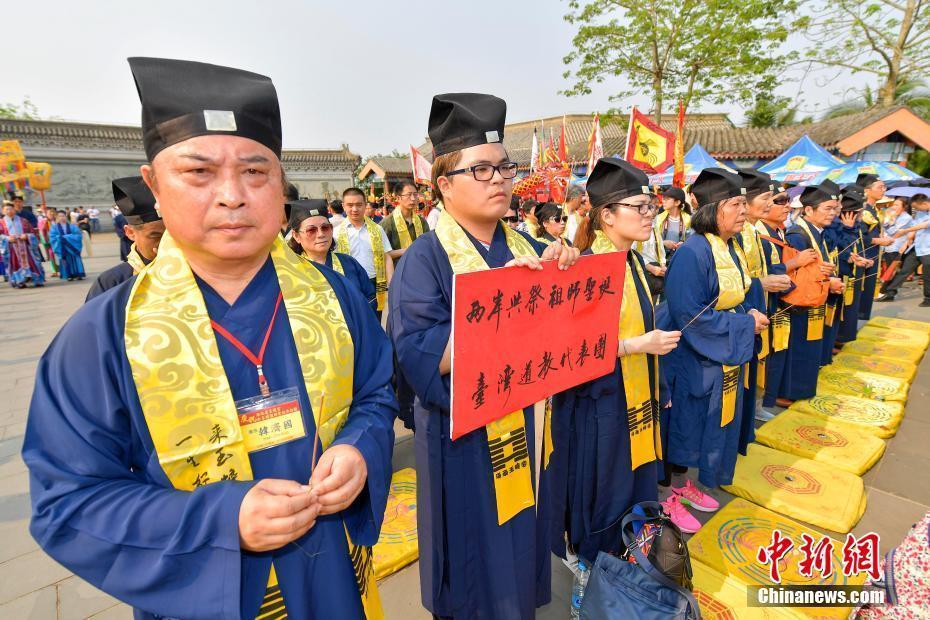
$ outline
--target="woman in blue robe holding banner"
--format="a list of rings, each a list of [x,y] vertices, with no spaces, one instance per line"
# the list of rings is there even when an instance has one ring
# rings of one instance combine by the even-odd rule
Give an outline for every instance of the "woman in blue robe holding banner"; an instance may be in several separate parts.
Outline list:
[[[676,252],[666,277],[667,323],[683,334],[679,346],[666,357],[672,393],[667,449],[667,457],[673,464],[699,468],[699,482],[708,489],[732,482],[740,436],[740,413],[743,394],[743,368],[755,353],[756,337],[770,324],[765,315],[745,303],[752,284],[741,246],[735,241],[745,223],[747,205],[740,177],[718,168],[702,170],[691,191],[700,206],[692,217],[693,235]]]
[[[499,222],[509,207],[516,168],[502,145],[506,110],[505,101],[485,94],[455,93],[434,96],[428,129],[435,157],[432,170],[433,184],[445,204],[435,230],[423,234],[407,249],[396,270],[390,288],[389,329],[401,370],[419,397],[415,411],[420,583],[423,605],[438,618],[529,620],[535,616],[535,608],[549,601],[551,594],[548,531],[538,526],[538,519],[544,519],[548,502],[542,489],[537,512],[534,485],[535,446],[532,439],[514,453],[507,452],[521,440],[535,437],[533,407],[518,411],[452,441],[450,437],[450,390],[453,275],[505,266],[540,268],[539,260],[558,259],[564,267],[576,261],[579,252],[555,242],[544,248]],[[508,474],[495,476],[490,448],[508,455],[503,468]],[[492,342],[487,355],[494,355]]]
[[[592,567],[599,552],[622,553],[621,518],[634,503],[658,500],[658,460],[662,458],[658,407],[668,403],[668,394],[660,394],[659,357],[676,347],[681,334],[655,329],[654,310],[642,257],[633,248],[633,244],[650,238],[656,207],[652,204],[647,175],[627,162],[616,158],[599,159],[586,184],[592,210],[575,235],[575,245],[584,255],[627,251],[619,329],[617,360],[611,373],[554,396],[552,408],[552,452],[549,463],[552,524],[551,533],[552,552],[573,564],[576,556]]]
[[[60,210],[56,214],[57,222],[51,225],[49,234],[51,246],[59,261],[60,279],[69,281],[78,280],[83,280],[86,276],[81,254],[83,239],[81,230],[75,225],[67,221],[67,214]]]
[[[817,379],[823,356],[823,339],[827,328],[825,324],[826,304],[815,307],[801,307],[785,308],[779,312],[790,313],[790,334],[784,371],[778,390],[778,398],[775,403],[780,406],[789,406],[793,401],[810,398],[815,395]],[[838,189],[836,185],[828,181],[821,185],[807,186],[799,197],[804,213],[786,233],[786,239],[789,245],[799,251],[813,249],[816,253],[824,278],[828,278],[830,291],[835,294],[842,292],[842,280],[832,276],[835,268],[824,238],[824,232],[833,220],[838,206]]]

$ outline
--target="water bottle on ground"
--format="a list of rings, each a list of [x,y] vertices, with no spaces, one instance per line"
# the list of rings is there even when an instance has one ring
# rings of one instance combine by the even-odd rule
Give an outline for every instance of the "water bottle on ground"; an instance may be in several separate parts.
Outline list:
[[[575,575],[572,590],[570,616],[571,620],[578,620],[580,617],[580,611],[581,605],[588,579],[589,573],[589,569],[583,560],[578,560],[578,569]]]

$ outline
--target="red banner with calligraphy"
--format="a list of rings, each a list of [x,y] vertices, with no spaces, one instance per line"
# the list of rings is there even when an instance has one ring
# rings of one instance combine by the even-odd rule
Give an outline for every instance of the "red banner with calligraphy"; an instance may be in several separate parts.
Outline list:
[[[544,261],[542,270],[533,271],[523,267],[503,268],[455,275],[453,295],[451,437],[455,439],[554,394],[602,376],[612,371],[617,358],[619,317],[625,272],[626,252],[584,256],[566,272],[559,270],[556,261]]]

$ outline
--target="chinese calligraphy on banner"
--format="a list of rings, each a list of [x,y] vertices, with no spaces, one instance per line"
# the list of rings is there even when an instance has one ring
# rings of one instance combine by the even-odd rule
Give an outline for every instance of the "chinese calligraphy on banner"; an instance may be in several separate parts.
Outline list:
[[[522,267],[502,268],[455,275],[453,296],[451,437],[455,439],[504,416],[559,392],[612,372],[617,357],[619,317],[625,272],[626,252],[617,252],[583,257],[569,270],[560,271],[555,260],[543,263],[544,269],[535,271]]]

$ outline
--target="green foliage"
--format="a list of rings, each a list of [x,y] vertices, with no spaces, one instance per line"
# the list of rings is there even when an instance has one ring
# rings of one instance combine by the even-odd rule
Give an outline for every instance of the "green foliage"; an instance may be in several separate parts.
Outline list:
[[[924,79],[910,78],[897,80],[892,105],[907,105],[916,113],[926,119],[930,120],[930,88]],[[846,100],[832,107],[825,112],[824,119],[834,118],[863,111],[878,105],[877,94],[867,83],[857,95],[855,90]]]
[[[864,91],[851,102],[846,102],[830,112],[837,115],[852,104],[855,109],[863,109],[875,104],[886,106],[899,102],[902,87],[918,82],[930,72],[930,12],[925,5],[927,0],[811,0],[804,30],[807,37],[813,44],[806,52],[806,57],[814,63],[836,69],[838,74],[870,74],[877,83],[876,92]],[[923,104],[916,101],[908,104],[916,107]]]
[[[907,164],[907,168],[924,177],[930,178],[930,153],[920,147],[908,156]]]
[[[7,119],[40,120],[37,107],[31,101],[27,95],[21,104],[17,105],[12,103],[0,103],[0,118]]]
[[[612,101],[620,101],[651,90],[657,119],[661,116],[663,101],[681,99],[686,107],[703,102],[721,104],[739,101],[750,105],[758,93],[770,90],[792,56],[778,51],[789,33],[798,4],[796,0],[571,0],[566,20],[579,28],[573,39],[573,50],[562,60],[572,68],[563,74],[574,82],[563,94],[570,96],[590,94],[595,86],[610,78],[623,78],[628,84],[610,97]]]
[[[797,114],[798,110],[797,105],[790,106],[792,99],[786,97],[771,95],[761,95],[756,97],[754,105],[747,113],[746,124],[753,128],[780,127],[805,122],[811,122],[810,118],[798,121]]]

